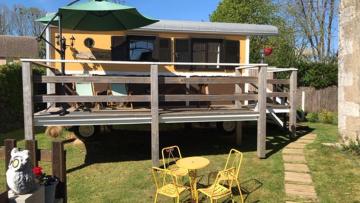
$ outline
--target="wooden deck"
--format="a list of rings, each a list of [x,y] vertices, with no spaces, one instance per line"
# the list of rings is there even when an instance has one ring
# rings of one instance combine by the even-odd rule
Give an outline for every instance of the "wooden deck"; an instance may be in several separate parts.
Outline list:
[[[34,114],[34,122],[35,126],[67,126],[90,125],[109,125],[132,124],[151,124],[151,109],[133,109],[113,110],[109,109],[97,110],[93,109],[86,111],[73,108],[68,109],[69,113],[63,116],[59,115],[60,108],[51,108],[50,110],[38,112]],[[259,113],[247,108],[237,109],[229,107],[198,108],[173,108],[159,109],[159,123],[181,123],[204,122],[236,121],[257,121]]]

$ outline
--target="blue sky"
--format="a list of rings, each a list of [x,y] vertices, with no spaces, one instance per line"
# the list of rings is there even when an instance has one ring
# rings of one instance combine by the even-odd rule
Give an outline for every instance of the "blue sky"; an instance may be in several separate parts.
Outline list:
[[[190,20],[203,21],[209,21],[209,15],[214,11],[218,4],[219,0],[125,0],[125,4],[131,6],[135,7],[144,15],[158,19]],[[5,4],[9,6],[16,4],[22,4],[28,7],[31,6],[38,7],[50,12],[52,11],[54,12],[58,8],[72,2],[72,0],[0,0],[1,4]]]

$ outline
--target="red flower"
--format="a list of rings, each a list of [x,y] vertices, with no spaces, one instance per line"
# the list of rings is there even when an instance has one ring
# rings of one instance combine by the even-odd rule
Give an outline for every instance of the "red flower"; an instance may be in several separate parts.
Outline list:
[[[266,47],[268,48],[264,48],[264,55],[267,56],[271,55],[273,50],[271,47]]]
[[[40,167],[34,167],[32,170],[32,171],[36,177],[40,177],[43,173],[42,172],[42,168]]]

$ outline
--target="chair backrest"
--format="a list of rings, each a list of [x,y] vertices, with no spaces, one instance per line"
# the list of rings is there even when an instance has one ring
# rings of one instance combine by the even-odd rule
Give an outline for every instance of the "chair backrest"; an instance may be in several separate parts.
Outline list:
[[[176,161],[182,158],[182,156],[180,150],[178,146],[171,146],[162,149],[162,155],[163,165],[165,169],[172,165],[176,163]]]
[[[223,179],[220,178],[224,176],[226,177],[234,173],[235,172],[235,168],[231,168],[227,169],[219,171],[213,184],[214,185],[223,185],[223,187],[226,183],[230,192],[233,184],[233,180],[230,180],[230,184],[227,180]],[[214,196],[216,192],[217,187],[213,187],[210,194],[212,195],[210,196]]]
[[[152,167],[152,174],[155,185],[157,190],[161,188],[166,185],[170,184],[174,185],[176,194],[179,195],[178,187],[176,186],[179,186],[177,178],[175,175],[173,175],[171,171],[166,169],[162,169],[157,167]]]
[[[228,155],[224,170],[226,170],[231,168],[235,168],[235,173],[236,179],[239,175],[240,169],[243,157],[243,154],[239,151],[235,149],[231,149]]]
[[[127,96],[128,94],[127,89],[125,84],[116,83],[112,83],[111,86],[111,92],[113,96]]]
[[[94,96],[93,85],[92,83],[75,83],[76,93],[80,96]]]

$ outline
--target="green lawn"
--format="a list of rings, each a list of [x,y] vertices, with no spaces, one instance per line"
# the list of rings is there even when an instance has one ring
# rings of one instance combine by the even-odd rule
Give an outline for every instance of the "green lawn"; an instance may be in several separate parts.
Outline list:
[[[152,202],[154,194],[154,188],[150,171],[151,166],[150,155],[150,134],[147,130],[148,126],[142,126],[135,129],[119,129],[110,134],[102,135],[104,140],[82,145],[67,144],[68,194],[70,202]],[[339,199],[351,202],[359,198],[359,176],[353,177],[359,173],[358,168],[354,163],[355,158],[345,153],[325,148],[319,144],[323,141],[337,141],[336,127],[320,124],[310,124],[310,127],[315,128],[315,132],[319,133],[319,137],[316,142],[307,147],[307,154],[313,174],[316,188],[322,202],[335,202]],[[269,158],[262,160],[256,158],[256,126],[249,126],[244,129],[245,135],[244,146],[237,149],[244,152],[245,157],[241,174],[242,188],[248,193],[246,202],[285,202],[282,155],[280,149],[289,142],[284,133],[274,127],[269,127],[268,147],[270,154]],[[173,125],[164,127],[161,133],[160,142],[162,147],[175,144],[179,145],[184,156],[200,155],[208,158],[212,162],[207,168],[198,172],[201,174],[220,169],[224,166],[227,153],[233,145],[234,140],[231,136],[227,136],[214,129],[194,129],[190,131],[184,131],[181,126]],[[49,148],[51,140],[40,133],[37,136],[41,148]],[[15,137],[19,139],[19,146],[23,146],[22,131],[16,131],[1,136],[1,138]],[[4,170],[0,170],[0,189],[4,191],[5,185]],[[161,202],[169,202],[168,199],[160,198]],[[0,167],[5,168],[4,163],[0,161]]]

